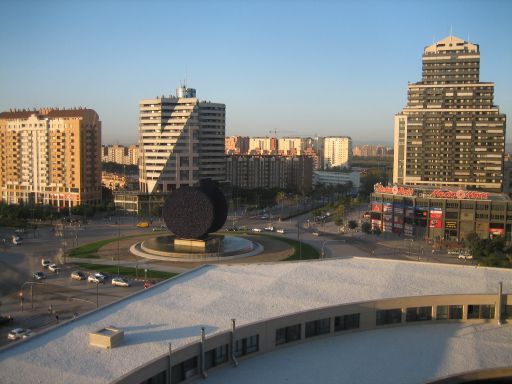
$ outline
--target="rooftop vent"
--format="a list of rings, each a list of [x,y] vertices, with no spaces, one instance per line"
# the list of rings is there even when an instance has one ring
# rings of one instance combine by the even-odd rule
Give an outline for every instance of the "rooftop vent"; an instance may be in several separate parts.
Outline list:
[[[99,331],[89,333],[89,343],[91,346],[95,346],[110,349],[115,347],[120,344],[123,340],[124,336],[124,331],[114,327],[110,326],[97,330]]]

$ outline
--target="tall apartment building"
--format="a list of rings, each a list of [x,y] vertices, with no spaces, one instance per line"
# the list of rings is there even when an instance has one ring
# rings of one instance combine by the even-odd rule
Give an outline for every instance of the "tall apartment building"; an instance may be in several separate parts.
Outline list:
[[[349,168],[351,163],[352,153],[352,141],[350,137],[340,136],[332,136],[330,137],[325,137],[323,141],[323,164],[325,168],[340,167],[345,168]]]
[[[229,136],[225,138],[225,153],[229,155],[243,155],[248,153],[249,147],[249,137],[235,136]]]
[[[364,144],[366,145],[358,146],[354,147],[352,153],[354,157],[381,157],[388,156],[388,149],[387,147],[378,145],[370,145]],[[390,154],[389,154],[390,157],[392,155]]]
[[[71,109],[60,109],[44,108],[39,110],[15,110],[0,113],[0,192],[1,200],[9,204],[23,203],[28,204],[43,204],[61,208],[85,204],[95,204],[101,202],[101,122],[98,115],[94,110],[81,108]]]
[[[278,139],[278,152],[280,155],[291,156],[298,156],[303,154],[304,146],[304,140],[299,137],[284,137]]]
[[[299,191],[309,192],[312,188],[312,182],[313,162],[312,158],[304,156],[288,156],[256,155],[238,156],[226,156],[226,179],[234,186],[251,189],[262,188],[278,188],[283,189],[290,188]]]
[[[271,155],[277,153],[277,139],[274,137],[249,137],[249,147],[248,154],[253,155]]]
[[[140,154],[139,175],[140,191],[150,193],[169,192],[182,186],[191,186],[197,184],[200,178],[210,178],[217,181],[225,181],[225,156],[224,152],[225,138],[225,104],[197,100],[195,89],[187,88],[183,86],[177,89],[176,96],[163,97],[141,100],[140,105],[139,130],[139,148]]]
[[[424,48],[423,60],[422,81],[408,85],[408,104],[395,118],[393,182],[399,184],[445,186],[500,192],[502,188],[504,144],[506,117],[493,102],[494,83],[479,81],[480,57],[479,46],[456,37],[450,36]]]

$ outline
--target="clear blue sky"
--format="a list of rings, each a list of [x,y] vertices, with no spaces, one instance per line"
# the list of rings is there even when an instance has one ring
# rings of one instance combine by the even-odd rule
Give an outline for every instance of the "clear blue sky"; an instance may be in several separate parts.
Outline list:
[[[481,51],[481,81],[496,82],[495,103],[512,119],[512,1],[282,1],[46,1],[0,0],[0,53],[0,110],[49,106],[69,107],[86,106],[96,110],[103,122],[103,144],[137,142],[138,103],[141,99],[174,93],[181,80],[186,78],[190,87],[197,88],[198,98],[225,103],[227,107],[227,134],[264,135],[277,128],[280,135],[350,135],[355,142],[392,143],[393,117],[406,103],[407,83],[421,80],[421,55],[424,47],[448,35],[452,25],[454,35],[479,44]]]

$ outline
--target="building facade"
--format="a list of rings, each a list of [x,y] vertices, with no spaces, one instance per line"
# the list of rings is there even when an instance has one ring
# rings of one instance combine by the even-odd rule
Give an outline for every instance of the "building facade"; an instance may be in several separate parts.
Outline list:
[[[374,192],[371,196],[371,224],[373,229],[405,235],[410,237],[459,241],[463,240],[467,234],[475,232],[482,238],[491,238],[495,236],[504,236],[507,242],[511,242],[512,226],[512,201],[506,195],[485,192],[469,191],[461,189],[438,189],[430,187],[397,186],[387,187],[377,184]]]
[[[438,187],[452,186],[458,188],[478,189],[493,192],[501,192],[502,187],[506,116],[501,113],[493,101],[494,83],[479,81],[480,58],[479,46],[453,36],[450,36],[425,48],[422,60],[423,64],[422,81],[408,85],[408,104],[395,118],[394,143],[394,160],[393,183],[401,185],[434,185]]]
[[[352,193],[358,193],[360,186],[360,177],[361,173],[357,171],[347,172],[325,171],[316,171],[316,169],[313,173],[313,186],[322,185],[346,185],[350,184],[352,187]]]
[[[210,178],[216,181],[225,181],[225,104],[197,100],[195,90],[183,86],[177,89],[177,96],[162,97],[142,100],[140,104],[139,133],[139,150],[140,154],[139,175],[140,188],[142,192],[156,193],[169,192],[182,186],[195,186],[201,178]]]
[[[299,156],[303,154],[304,146],[304,139],[297,137],[284,137],[278,139],[278,154],[288,156]]]
[[[324,142],[323,149],[323,164],[324,168],[340,167],[345,168],[349,168],[351,164],[352,152],[352,142],[350,137],[338,136],[334,136],[332,137],[325,137],[323,141]]]
[[[309,192],[312,188],[312,178],[313,162],[312,158],[304,156],[256,156],[249,155],[245,156],[226,156],[226,177],[228,182],[237,187],[250,189],[265,188],[293,189],[300,191]]]
[[[1,200],[9,204],[42,204],[63,208],[84,204],[96,204],[101,202],[101,122],[95,110],[82,108],[64,109],[43,108],[39,110],[18,110],[0,113],[0,188]]]
[[[235,136],[229,136],[225,138],[225,153],[228,155],[244,155],[248,153],[249,149],[249,137]]]
[[[277,154],[277,139],[274,137],[249,137],[249,143],[248,154],[253,155],[272,155]]]
[[[102,145],[102,162],[113,162],[118,164],[129,165],[138,165],[138,158],[139,156],[138,145],[131,145],[127,147],[122,145],[116,145]]]

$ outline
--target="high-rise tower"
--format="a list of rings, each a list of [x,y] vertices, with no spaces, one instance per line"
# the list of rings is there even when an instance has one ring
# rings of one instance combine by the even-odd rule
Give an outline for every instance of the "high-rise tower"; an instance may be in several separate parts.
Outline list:
[[[192,186],[197,184],[200,178],[210,178],[217,181],[225,181],[225,105],[197,100],[195,89],[183,87],[177,89],[176,96],[163,97],[141,100],[140,105],[139,130],[139,146],[140,158],[139,183],[141,192],[157,193],[169,192],[182,186]]]
[[[502,185],[506,118],[493,103],[494,83],[479,81],[480,58],[479,46],[453,36],[450,36],[425,48],[423,56],[423,71],[422,81],[408,85],[408,104],[395,118],[393,182],[397,184],[445,186],[500,192]]]

